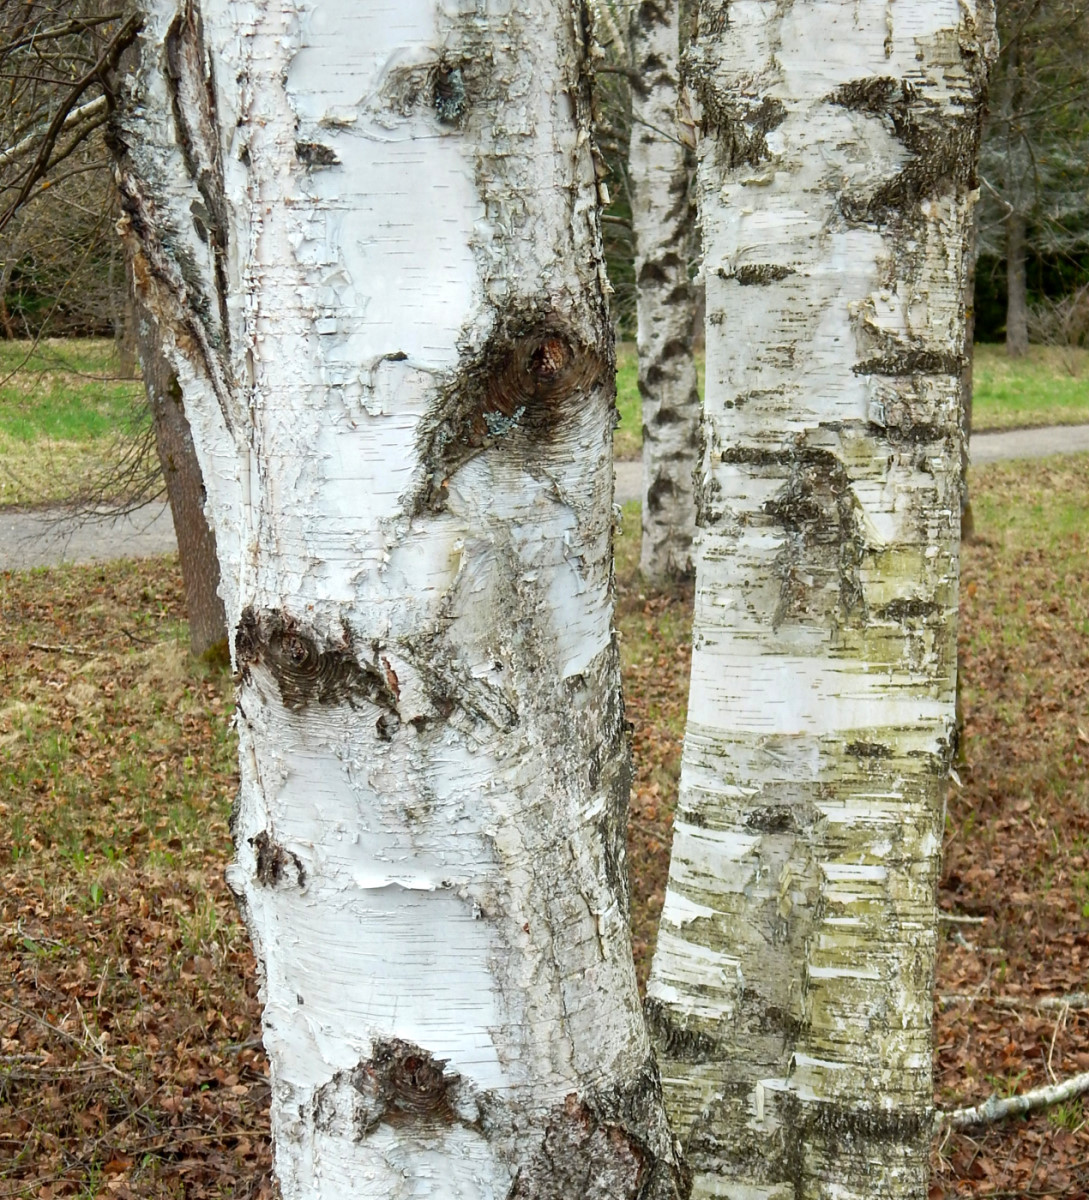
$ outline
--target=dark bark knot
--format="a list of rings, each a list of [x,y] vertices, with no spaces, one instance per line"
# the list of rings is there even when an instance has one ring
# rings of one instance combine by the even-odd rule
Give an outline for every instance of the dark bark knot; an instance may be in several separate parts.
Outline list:
[[[381,1122],[394,1123],[407,1120],[423,1120],[453,1122],[461,1119],[453,1099],[461,1084],[460,1075],[446,1070],[447,1060],[436,1059],[427,1051],[412,1043],[399,1039],[377,1041],[371,1059],[362,1063],[352,1072],[351,1082],[361,1101],[357,1114],[361,1134],[365,1134]]]
[[[295,881],[300,888],[304,886],[306,877],[304,869],[299,857],[272,839],[267,831],[263,831],[248,841],[254,850],[256,859],[255,875],[259,884],[273,888],[285,882],[288,871],[294,874]]]
[[[465,462],[493,446],[530,451],[533,445],[554,438],[565,420],[578,410],[578,401],[608,379],[608,355],[583,343],[563,321],[555,316],[530,317],[508,322],[493,334],[481,352],[463,365],[444,389],[433,414],[423,425],[421,456],[429,471],[428,494],[420,506],[440,500],[445,481]]]
[[[375,662],[361,662],[347,630],[339,644],[324,645],[296,619],[279,611],[256,612],[248,606],[243,612],[235,637],[236,659],[244,680],[249,681],[252,666],[259,665],[267,669],[277,683],[282,701],[289,710],[298,711],[311,704],[325,705],[370,703],[385,710],[376,722],[380,736],[389,739],[399,725],[397,676],[388,660],[381,658],[378,647],[374,647]]]
[[[435,71],[432,82],[432,104],[438,120],[441,124],[458,126],[468,109],[468,99],[465,78],[460,67],[441,66]]]

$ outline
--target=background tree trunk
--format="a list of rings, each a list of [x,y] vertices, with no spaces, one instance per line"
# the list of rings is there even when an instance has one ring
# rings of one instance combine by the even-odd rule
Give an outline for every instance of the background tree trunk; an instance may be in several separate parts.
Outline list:
[[[707,286],[707,441],[698,538],[692,681],[670,876],[648,994],[668,1107],[694,1173],[693,1197],[925,1197],[931,1117],[931,988],[936,938],[935,896],[947,770],[953,748],[961,446],[960,404],[974,163],[992,22],[986,6],[958,10],[926,0],[895,11],[877,2],[731,6],[728,23],[718,0],[703,0],[689,83],[703,114],[699,187]]]
[[[1028,309],[1026,275],[1026,228],[1024,216],[1020,211],[1011,210],[1006,219],[1007,307],[1006,326],[1006,348],[1008,356],[1018,358],[1028,353]]]
[[[698,455],[700,408],[692,346],[693,290],[688,274],[696,214],[690,197],[688,161],[677,123],[679,38],[679,0],[650,0],[633,8],[629,29],[632,66],[632,126],[629,159],[635,253],[638,364],[643,426],[643,482],[641,570],[648,580],[659,583],[687,575],[691,569],[691,549],[695,526],[694,472]]]
[[[581,5],[531,0],[513,8],[405,0],[395,9],[326,0],[299,12],[274,0],[205,10],[160,0],[148,11],[142,69],[114,137],[137,284],[180,385],[212,510],[239,689],[240,792],[233,824],[237,854],[229,873],[261,962],[265,1044],[270,1055],[276,1167],[285,1200],[341,1200],[345,1197],[658,1198],[676,1194],[672,1149],[635,985],[628,925],[624,846],[628,768],[611,601],[613,360],[589,131],[587,19]]]
[[[225,661],[229,658],[228,635],[224,606],[218,590],[220,578],[215,535],[205,516],[206,494],[189,424],[184,409],[182,390],[170,362],[156,340],[156,326],[149,313],[140,313],[140,302],[137,298],[129,321],[135,332],[147,397],[152,416],[156,448],[170,504],[185,589],[192,653],[197,656],[214,656]]]

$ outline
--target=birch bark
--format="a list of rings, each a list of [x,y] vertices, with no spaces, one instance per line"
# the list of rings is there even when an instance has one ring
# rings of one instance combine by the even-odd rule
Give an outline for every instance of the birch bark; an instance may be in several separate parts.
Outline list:
[[[677,122],[679,55],[679,0],[649,0],[632,8],[629,30],[632,67],[632,127],[629,156],[636,277],[638,378],[642,404],[643,444],[643,487],[641,569],[645,577],[658,583],[690,574],[695,520],[694,472],[698,457],[700,407],[692,349],[693,293],[688,271],[696,215],[690,198],[688,161]]]
[[[825,0],[804,4],[702,2],[689,82],[702,109],[699,186],[708,294],[706,449],[700,500],[692,682],[672,863],[648,999],[670,1114],[695,1176],[694,1197],[924,1197],[931,1123],[931,987],[935,942],[935,895],[947,770],[953,749],[961,434],[959,407],[975,156],[993,24],[986,2]]]
[[[586,27],[582,5],[544,0],[359,4],[352,0],[160,0],[147,10],[141,72],[113,138],[137,280],[180,384],[208,490],[237,672],[241,786],[233,825],[238,853],[229,873],[260,958],[277,1170],[284,1198],[663,1197],[676,1194],[672,1148],[635,986],[628,931],[624,837],[628,768],[611,613],[613,368],[589,129]]]

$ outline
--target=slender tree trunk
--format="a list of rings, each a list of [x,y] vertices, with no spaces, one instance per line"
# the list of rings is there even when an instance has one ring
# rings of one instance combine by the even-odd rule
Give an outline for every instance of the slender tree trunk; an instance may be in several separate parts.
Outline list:
[[[659,583],[687,575],[691,569],[691,551],[695,525],[694,472],[698,456],[700,408],[691,338],[693,295],[688,270],[695,215],[690,197],[688,161],[677,123],[679,35],[679,0],[648,0],[633,9],[629,33],[635,77],[632,83],[632,129],[629,158],[635,244],[638,364],[643,420],[643,488],[641,569],[648,580]]]
[[[239,685],[240,792],[233,824],[238,855],[229,873],[260,959],[276,1165],[284,1198],[658,1198],[676,1194],[671,1145],[637,996],[628,929],[624,836],[628,769],[612,612],[612,355],[589,128],[587,21],[581,5],[531,0],[517,6],[323,0],[300,9],[271,0],[204,8],[160,2],[148,12],[142,70],[114,138],[136,278],[180,386],[209,495]]]
[[[1028,351],[1028,312],[1026,270],[1026,224],[1024,216],[1018,209],[1012,209],[1005,219],[1007,275],[1006,349],[1009,356],[1015,358],[1023,357]]]
[[[156,323],[149,312],[139,313],[140,301],[136,299],[128,321],[135,333],[147,397],[152,416],[156,447],[171,509],[185,589],[191,648],[193,655],[227,658],[229,653],[225,610],[219,592],[220,575],[215,536],[205,516],[205,503],[207,498],[188,420],[184,410],[182,391],[170,362],[156,338]]]
[[[968,267],[968,277],[965,286],[968,300],[965,313],[964,353],[961,380],[961,416],[962,438],[961,487],[961,521],[960,534],[962,543],[974,539],[974,518],[969,489],[970,443],[972,426],[974,391],[974,355],[975,289],[978,252],[978,215],[974,215],[969,234]],[[959,670],[958,673],[958,733],[962,727],[960,711]]]
[[[894,10],[876,3],[729,6],[703,0],[689,83],[702,109],[700,191],[707,286],[707,445],[700,511],[692,682],[670,878],[647,997],[670,1114],[694,1172],[694,1197],[925,1197],[931,1120],[931,990],[936,934],[935,898],[947,771],[953,749],[961,447],[960,402],[974,165],[992,23],[986,7],[956,9],[927,0]]]

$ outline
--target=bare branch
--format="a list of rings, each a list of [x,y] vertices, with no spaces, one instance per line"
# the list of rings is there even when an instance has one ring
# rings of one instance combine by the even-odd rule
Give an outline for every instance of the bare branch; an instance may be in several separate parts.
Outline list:
[[[1070,1078],[1063,1083],[1045,1086],[1004,1099],[993,1096],[982,1105],[968,1107],[942,1113],[940,1117],[941,1122],[954,1129],[960,1129],[999,1122],[1012,1116],[1022,1115],[1072,1099],[1089,1092],[1089,1071]]]

